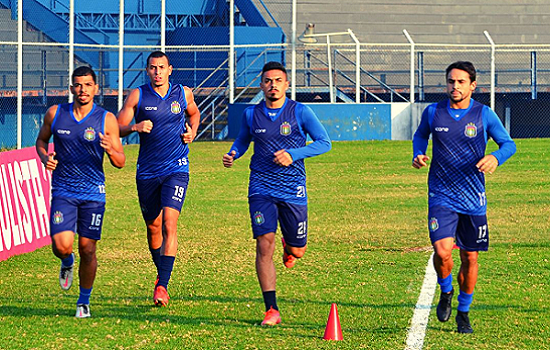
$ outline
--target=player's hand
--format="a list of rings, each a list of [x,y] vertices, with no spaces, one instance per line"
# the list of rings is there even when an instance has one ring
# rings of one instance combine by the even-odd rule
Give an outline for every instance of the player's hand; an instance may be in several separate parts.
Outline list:
[[[485,174],[487,173],[491,174],[495,171],[498,166],[498,162],[497,158],[493,155],[490,154],[483,157],[476,165],[479,171]]]
[[[423,167],[427,166],[427,162],[429,159],[429,157],[425,155],[418,155],[418,156],[414,158],[412,166],[415,168],[419,169]]]
[[[100,132],[99,131],[100,142],[100,146],[104,149],[106,153],[110,155],[111,154],[112,146],[112,140],[110,136],[108,135],[104,135]]]
[[[54,158],[56,154],[57,153],[53,152],[49,154],[48,153],[47,157],[41,157],[41,160],[46,169],[52,171],[56,169],[58,162],[58,160],[54,159]]]
[[[234,150],[228,154],[224,154],[222,160],[224,167],[229,168],[233,165],[234,157],[236,155],[236,151]]]
[[[292,164],[293,160],[290,154],[285,150],[280,150],[274,153],[275,157],[273,161],[278,165],[283,166],[288,166]]]
[[[188,123],[185,123],[186,131],[185,133],[181,134],[182,141],[186,144],[192,143],[196,135],[191,127]]]
[[[150,133],[153,127],[153,125],[152,121],[148,120],[145,120],[141,122],[133,125],[132,131],[136,131],[139,133]]]

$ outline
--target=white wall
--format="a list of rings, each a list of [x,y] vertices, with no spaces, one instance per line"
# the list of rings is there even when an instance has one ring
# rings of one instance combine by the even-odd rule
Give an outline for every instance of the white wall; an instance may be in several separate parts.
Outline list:
[[[411,105],[410,103],[391,103],[391,140],[411,140],[420,122],[423,110],[431,103],[415,103]]]

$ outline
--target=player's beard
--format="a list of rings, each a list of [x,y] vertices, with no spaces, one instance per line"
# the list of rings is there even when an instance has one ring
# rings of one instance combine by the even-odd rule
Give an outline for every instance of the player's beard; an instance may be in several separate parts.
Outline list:
[[[273,91],[269,91],[267,95],[266,93],[266,97],[269,101],[274,102],[275,102],[281,99],[281,97],[277,97],[276,93],[279,92],[276,90],[271,90]],[[273,92],[273,94],[270,93]]]
[[[92,102],[93,102],[93,99],[92,98],[88,98],[88,100],[86,100],[82,101],[79,97],[77,97],[76,102],[81,106],[85,106]]]
[[[448,95],[450,99],[453,103],[459,103],[465,100],[465,96],[460,92],[457,93],[459,93],[459,97],[457,98],[453,97],[453,96],[452,92],[448,94]]]

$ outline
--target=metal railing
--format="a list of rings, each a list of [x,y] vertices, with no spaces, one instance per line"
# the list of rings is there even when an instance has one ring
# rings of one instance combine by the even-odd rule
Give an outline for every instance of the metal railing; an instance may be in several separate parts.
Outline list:
[[[397,91],[376,77],[368,71],[361,67],[359,67],[360,72],[366,75],[373,80],[382,87],[390,92],[390,102],[394,102],[393,97],[394,94],[403,100],[402,102],[409,102],[409,100],[402,95]],[[360,85],[360,89],[376,99],[379,102],[386,102],[378,97],[377,95],[371,92],[366,88]],[[335,50],[335,55],[339,54],[342,59],[346,60],[350,64],[355,65],[357,64],[344,55],[341,54],[340,50]],[[355,81],[350,78],[345,77],[355,84]]]

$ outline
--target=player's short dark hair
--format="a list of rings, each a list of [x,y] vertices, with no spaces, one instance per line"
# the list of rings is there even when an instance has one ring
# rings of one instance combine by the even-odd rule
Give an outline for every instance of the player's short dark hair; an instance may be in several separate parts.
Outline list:
[[[471,81],[472,82],[476,81],[476,70],[474,66],[471,62],[467,61],[457,61],[448,66],[446,70],[446,79],[452,69],[458,69],[464,71],[468,73]]]
[[[95,84],[97,84],[96,77],[96,75],[92,68],[91,68],[87,66],[83,66],[76,68],[73,72],[71,78],[71,82],[74,82],[74,78],[76,77],[87,76],[91,76]]]
[[[146,66],[148,67],[150,59],[153,58],[157,58],[166,57],[167,61],[168,61],[168,65],[170,65],[170,60],[169,58],[164,52],[160,51],[154,51],[147,57]]]
[[[274,61],[270,61],[265,64],[262,69],[262,78],[264,74],[264,73],[268,71],[274,70],[278,70],[282,71],[285,75],[286,77],[287,73],[285,66],[279,62]]]

